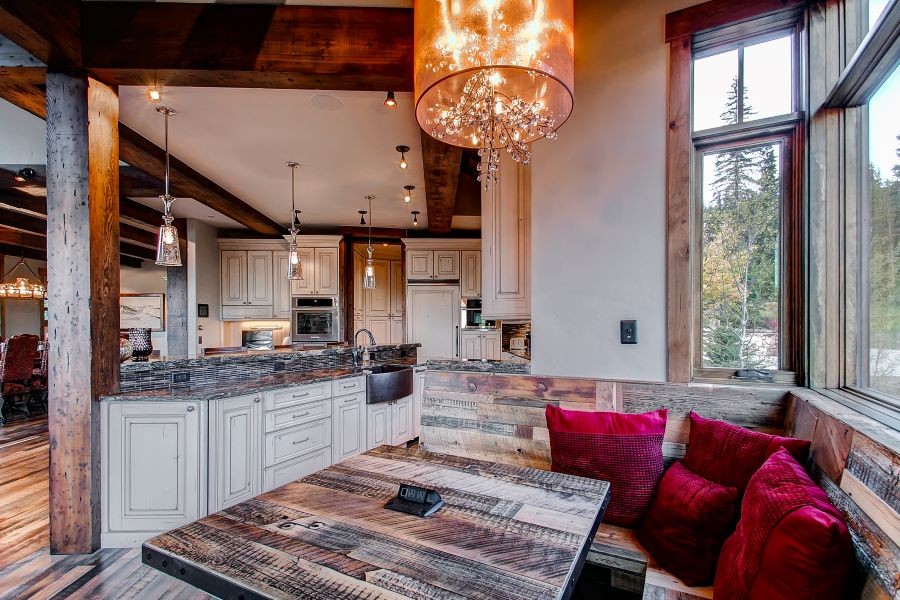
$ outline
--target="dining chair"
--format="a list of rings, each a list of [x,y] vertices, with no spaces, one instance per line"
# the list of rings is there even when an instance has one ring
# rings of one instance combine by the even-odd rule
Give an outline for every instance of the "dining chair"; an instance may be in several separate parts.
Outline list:
[[[22,413],[27,417],[31,416],[28,401],[30,394],[30,388],[38,346],[38,336],[27,334],[14,336],[7,341],[0,356],[0,424],[5,424],[11,413]]]
[[[46,413],[48,409],[47,401],[48,395],[48,360],[49,350],[48,339],[45,337],[40,349],[40,362],[39,367],[33,369],[30,383],[31,387],[30,399],[37,402],[41,406]]]

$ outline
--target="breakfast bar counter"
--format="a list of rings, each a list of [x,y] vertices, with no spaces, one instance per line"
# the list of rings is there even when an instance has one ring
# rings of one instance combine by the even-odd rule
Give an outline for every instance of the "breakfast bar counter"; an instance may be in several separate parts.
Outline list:
[[[323,600],[356,597],[375,599],[417,598],[436,599],[554,599],[569,598],[607,504],[609,487],[606,482],[557,473],[395,447],[382,446],[144,542],[142,562],[222,598],[319,598]],[[446,503],[432,515],[424,518],[384,508],[402,483],[436,489]]]

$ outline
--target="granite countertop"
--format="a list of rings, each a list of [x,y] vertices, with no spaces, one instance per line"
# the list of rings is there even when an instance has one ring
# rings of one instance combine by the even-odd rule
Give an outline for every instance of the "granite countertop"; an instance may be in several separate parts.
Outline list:
[[[425,366],[430,370],[455,371],[464,371],[490,373],[511,374],[518,374],[525,375],[530,374],[530,363],[526,362],[516,362],[489,360],[427,360]]]

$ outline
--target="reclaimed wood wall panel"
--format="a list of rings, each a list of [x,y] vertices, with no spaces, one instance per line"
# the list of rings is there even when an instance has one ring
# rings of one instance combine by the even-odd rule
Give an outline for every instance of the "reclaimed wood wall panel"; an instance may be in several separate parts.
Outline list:
[[[846,519],[853,539],[856,557],[868,578],[862,592],[864,598],[900,598],[900,517],[897,510],[900,496],[900,435],[870,420],[862,421],[860,416],[831,400],[808,390],[792,391],[793,400],[788,420],[788,434],[812,440],[810,459],[815,479]],[[873,439],[885,440],[892,448]]]
[[[546,426],[545,407],[550,404],[570,410],[627,412],[635,413],[667,408],[669,412],[663,452],[669,460],[684,457],[689,434],[688,413],[693,410],[708,417],[727,421],[757,430],[783,434],[788,402],[788,390],[776,388],[749,388],[736,386],[622,382],[587,379],[439,371],[427,371],[423,402],[421,443],[429,450],[539,468],[550,468],[549,433]]]

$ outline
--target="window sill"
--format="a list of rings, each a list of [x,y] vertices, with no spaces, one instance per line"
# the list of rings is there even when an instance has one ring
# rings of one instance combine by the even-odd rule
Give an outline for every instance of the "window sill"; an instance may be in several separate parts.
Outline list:
[[[791,390],[792,395],[801,400],[808,402],[813,406],[880,444],[895,454],[900,454],[900,419],[887,414],[872,410],[860,401],[860,397],[845,390],[830,389],[818,390],[803,388],[796,388]]]

